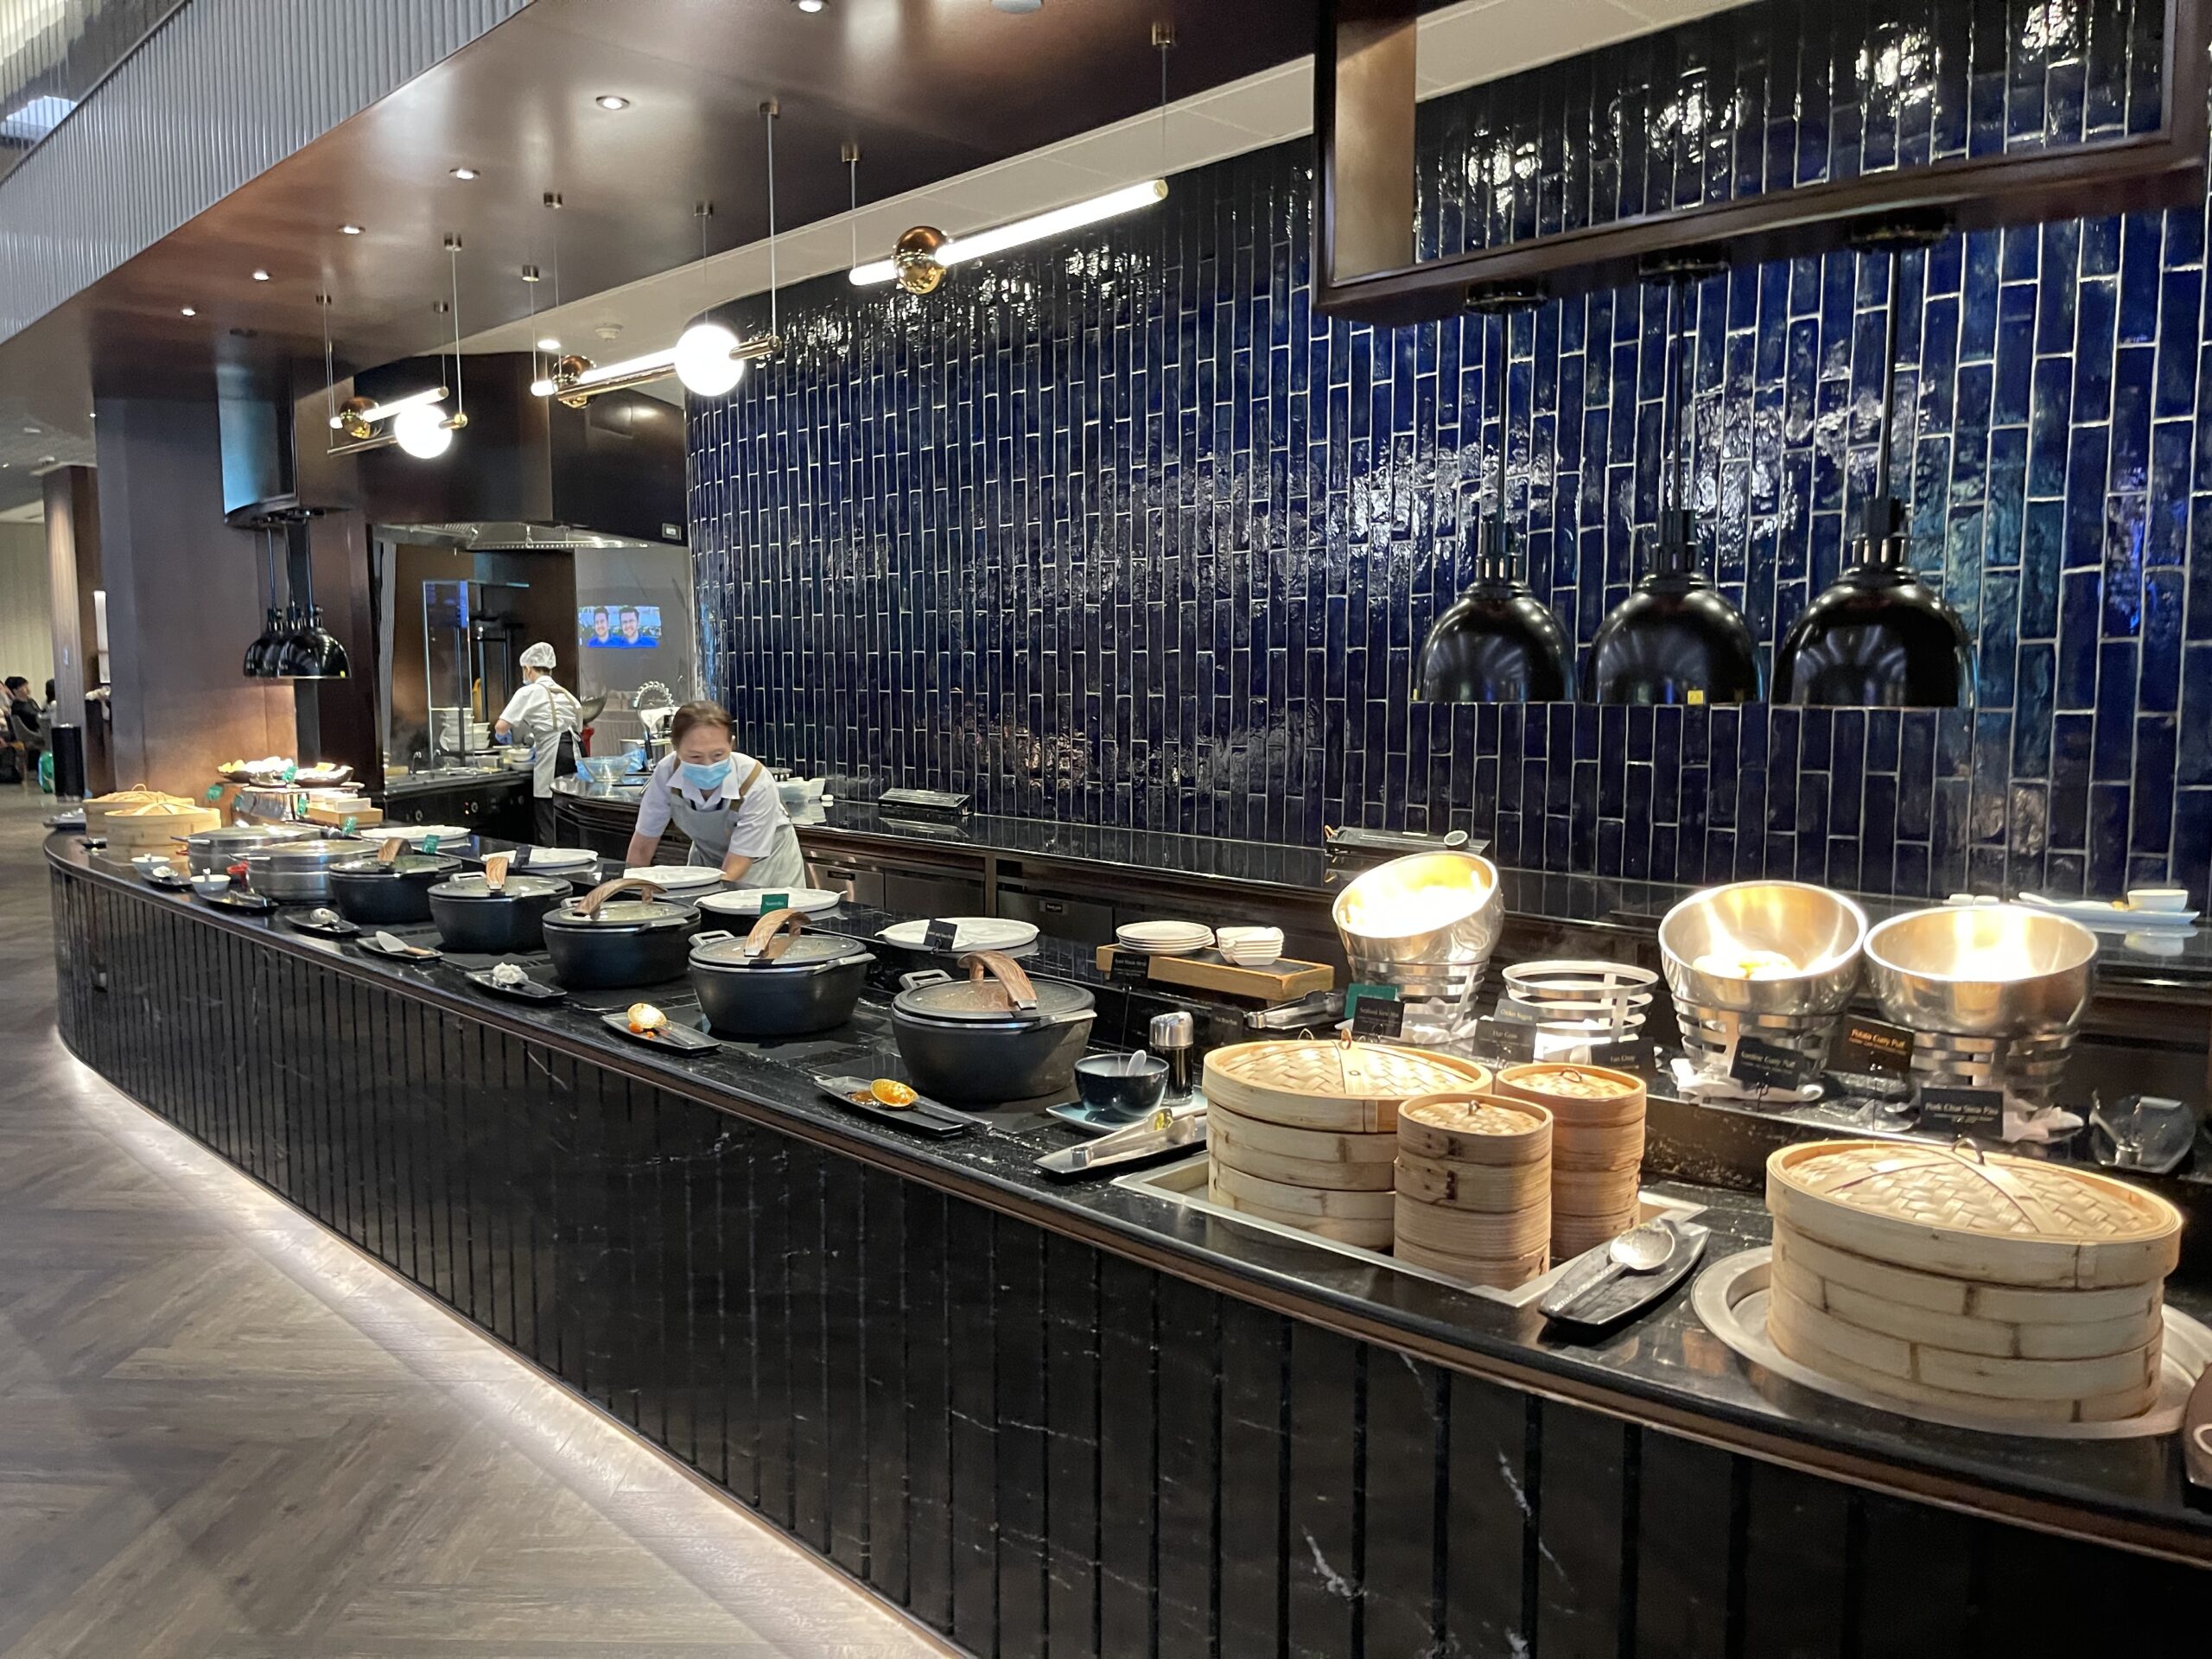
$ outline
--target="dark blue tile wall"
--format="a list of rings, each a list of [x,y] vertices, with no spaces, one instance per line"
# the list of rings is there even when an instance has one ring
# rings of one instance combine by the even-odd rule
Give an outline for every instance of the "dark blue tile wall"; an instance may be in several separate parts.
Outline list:
[[[785,295],[789,355],[691,414],[694,542],[707,676],[757,754],[861,781],[969,789],[989,811],[1310,842],[1325,823],[1470,829],[1509,863],[1697,881],[1768,873],[1911,894],[2004,887],[2070,893],[2173,876],[2202,893],[2212,858],[2212,322],[2204,287],[2205,211],[2075,221],[1955,238],[1905,262],[1899,443],[1919,565],[1967,617],[1980,642],[1980,707],[1959,713],[1410,705],[1413,647],[1471,570],[1461,545],[1499,432],[1492,388],[1508,391],[1509,512],[1524,532],[1533,581],[1584,643],[1628,587],[1656,512],[1664,295],[1631,288],[1548,305],[1499,335],[1476,319],[1383,332],[1319,319],[1310,308],[1308,152],[1291,144],[1176,178],[1169,202],[1139,219],[961,271],[929,299],[857,290],[831,276]],[[1695,295],[1697,493],[1719,577],[1767,645],[1835,571],[1874,468],[1885,268],[1843,255],[1735,271]],[[1993,9],[2014,28],[2001,118],[2016,135],[2064,136],[2133,118],[2096,51],[2111,4]],[[1796,4],[1738,13],[1780,41]]]

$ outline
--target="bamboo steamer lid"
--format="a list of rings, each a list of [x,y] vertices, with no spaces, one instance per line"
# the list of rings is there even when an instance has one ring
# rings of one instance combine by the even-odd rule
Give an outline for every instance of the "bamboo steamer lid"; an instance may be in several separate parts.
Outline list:
[[[1550,1200],[1551,1185],[1548,1168],[1541,1160],[1520,1164],[1485,1165],[1431,1160],[1403,1153],[1394,1166],[1395,1191],[1402,1196],[1426,1204],[1494,1211],[1516,1211]]]
[[[1394,1190],[1368,1191],[1300,1185],[1256,1176],[1230,1166],[1216,1165],[1211,1167],[1211,1183],[1215,1192],[1229,1194],[1240,1206],[1298,1222],[1308,1217],[1389,1222],[1395,1211],[1397,1198]]]
[[[1560,1128],[1624,1126],[1642,1122],[1647,1101],[1643,1082],[1631,1073],[1596,1066],[1541,1062],[1512,1066],[1498,1073],[1495,1087],[1498,1093],[1547,1106]]]
[[[1541,1200],[1516,1211],[1486,1211],[1421,1203],[1398,1194],[1395,1213],[1395,1239],[1430,1252],[1486,1261],[1522,1257],[1544,1249],[1552,1228],[1548,1203]]]
[[[1319,1164],[1357,1163],[1388,1166],[1398,1154],[1399,1139],[1396,1129],[1372,1132],[1296,1128],[1246,1116],[1215,1100],[1208,1100],[1208,1127],[1210,1144],[1230,1139],[1253,1151]]]
[[[1208,1100],[1243,1116],[1296,1128],[1373,1133],[1395,1130],[1397,1107],[1407,1099],[1441,1091],[1487,1089],[1491,1078],[1487,1068],[1456,1057],[1430,1051],[1363,1042],[1307,1040],[1250,1042],[1211,1051],[1204,1061],[1203,1086]]]
[[[1395,1257],[1406,1264],[1472,1283],[1500,1288],[1515,1288],[1545,1272],[1550,1261],[1548,1250],[1541,1249],[1513,1258],[1470,1258],[1427,1249],[1417,1244],[1402,1239],[1392,1246]]]
[[[1549,1111],[1541,1105],[1511,1102],[1473,1090],[1428,1095],[1403,1102],[1397,1115],[1397,1140],[1401,1153],[1420,1158],[1457,1163],[1506,1166],[1535,1163],[1549,1156],[1554,1123]]]
[[[2178,1262],[2180,1213],[2161,1198],[2099,1173],[1978,1151],[1878,1141],[1827,1141],[1783,1148],[1769,1159],[1765,1197],[1777,1228],[1863,1258],[1955,1278],[2032,1288],[2096,1288],[2139,1285],[2163,1280]]]

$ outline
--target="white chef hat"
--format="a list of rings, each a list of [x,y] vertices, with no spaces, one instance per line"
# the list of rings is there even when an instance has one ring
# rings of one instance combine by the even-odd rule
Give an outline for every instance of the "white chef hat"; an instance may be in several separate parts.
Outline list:
[[[523,667],[551,670],[556,664],[556,654],[553,647],[550,643],[537,642],[525,648],[520,655],[519,663]]]

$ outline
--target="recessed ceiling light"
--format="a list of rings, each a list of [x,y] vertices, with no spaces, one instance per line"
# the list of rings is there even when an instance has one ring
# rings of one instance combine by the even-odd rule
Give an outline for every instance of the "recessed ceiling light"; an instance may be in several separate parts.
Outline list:
[[[265,269],[260,269],[257,268],[251,272],[252,279],[258,283],[265,283],[270,280],[270,274]]]
[[[55,463],[56,457],[49,454],[40,458],[39,464],[42,466],[50,466]]]
[[[188,318],[195,317],[197,314],[196,308],[189,305],[181,307],[181,315]]]
[[[541,281],[541,273],[539,268],[534,264],[525,264],[520,268],[521,280],[527,283],[536,284]]]
[[[452,176],[464,181],[474,181],[480,176],[479,170],[472,167],[461,166],[450,169]]]
[[[556,338],[546,337],[538,340],[536,343],[537,350],[549,353],[558,352],[561,348],[561,342]]]
[[[363,233],[363,227],[357,224],[346,223],[340,227],[341,233],[347,236],[358,236]]]
[[[597,97],[594,101],[601,109],[611,111],[621,111],[630,107],[631,100],[627,97],[615,94],[604,94]]]
[[[791,0],[796,9],[804,13],[811,14],[820,13],[826,9],[827,0]]]

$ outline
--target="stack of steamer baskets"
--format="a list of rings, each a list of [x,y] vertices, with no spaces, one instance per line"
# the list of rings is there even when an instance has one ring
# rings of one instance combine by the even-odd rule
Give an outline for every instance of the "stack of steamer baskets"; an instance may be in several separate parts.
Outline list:
[[[1372,1250],[1392,1246],[1401,1103],[1411,1098],[1444,1092],[1478,1091],[1491,1082],[1486,1068],[1444,1053],[1357,1041],[1298,1040],[1255,1042],[1213,1050],[1205,1061],[1211,1200],[1230,1209]]]
[[[2177,1262],[2180,1215],[2164,1200],[2098,1173],[1977,1151],[1890,1142],[1826,1141],[1784,1148],[1769,1159],[1766,1195],[1775,1229],[1767,1334],[1784,1355],[1840,1382],[1899,1400],[1993,1421],[2115,1422],[2148,1411],[2159,1394],[2163,1325],[2162,1281]]]
[[[1597,1066],[1540,1063],[1509,1067],[1497,1075],[1496,1093],[1547,1109],[1554,1120],[1550,1151],[1550,1249],[1553,1259],[1562,1262],[1609,1241],[1637,1222],[1640,1165],[1644,1147],[1646,1097],[1643,1082],[1631,1073]]]
[[[1553,1118],[1543,1106],[1463,1092],[1408,1100],[1398,1109],[1395,1255],[1402,1262],[1473,1283],[1511,1289],[1542,1274],[1548,1266],[1551,1220]]]

